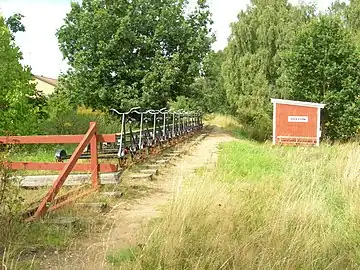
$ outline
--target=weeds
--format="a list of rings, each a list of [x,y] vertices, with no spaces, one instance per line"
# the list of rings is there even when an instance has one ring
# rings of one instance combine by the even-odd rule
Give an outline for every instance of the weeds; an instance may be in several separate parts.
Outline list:
[[[20,180],[5,164],[11,151],[0,152],[0,260],[4,269],[26,269],[27,264],[33,266],[37,263],[39,253],[45,252],[52,252],[67,247],[77,237],[83,236],[90,231],[94,231],[97,225],[98,219],[94,217],[94,213],[90,214],[89,211],[80,210],[83,218],[86,214],[92,217],[88,224],[80,220],[74,223],[67,223],[63,224],[56,221],[59,218],[70,218],[79,214],[79,210],[63,209],[44,218],[27,224],[24,220],[23,214],[31,202],[34,202],[35,197],[45,194],[47,190],[25,190],[21,189]]]
[[[126,248],[107,256],[107,261],[114,266],[117,266],[124,262],[131,262],[135,260],[135,254],[140,250],[139,247],[134,247],[130,248]]]
[[[11,171],[6,165],[7,156],[2,152],[0,152],[0,251],[5,249],[6,245],[10,243],[15,233],[13,229],[19,221],[20,218],[19,215],[21,208],[23,199],[20,196],[20,189],[18,181],[14,176]]]
[[[224,144],[221,148],[218,165],[214,171],[203,170],[185,184],[165,211],[160,223],[150,226],[148,230],[137,242],[145,243],[143,249],[136,251],[133,261],[118,259],[117,264],[119,269],[358,269],[360,265],[360,254],[358,250],[360,243],[360,215],[358,209],[360,202],[360,185],[358,180],[360,173],[360,147],[356,144],[336,145],[332,147],[324,145],[319,148],[298,148],[278,147],[246,141],[237,141]]]

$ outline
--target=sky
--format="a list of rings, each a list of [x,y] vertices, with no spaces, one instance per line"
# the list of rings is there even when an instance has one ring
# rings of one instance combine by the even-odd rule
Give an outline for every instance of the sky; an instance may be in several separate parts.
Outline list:
[[[67,66],[58,47],[58,43],[55,34],[58,28],[60,28],[66,15],[70,10],[70,4],[71,0],[0,0],[0,12],[6,17],[19,12],[25,16],[22,21],[26,29],[26,33],[18,33],[16,36],[16,42],[23,53],[24,60],[21,63],[31,66],[33,74],[56,78],[62,72],[66,72]],[[230,34],[230,23],[236,21],[238,13],[248,5],[251,0],[209,0],[214,23],[213,27],[217,40],[213,47],[214,50],[224,49],[227,44],[227,40]],[[326,9],[333,0],[313,0],[321,10]],[[291,3],[296,4],[299,0],[290,0]]]

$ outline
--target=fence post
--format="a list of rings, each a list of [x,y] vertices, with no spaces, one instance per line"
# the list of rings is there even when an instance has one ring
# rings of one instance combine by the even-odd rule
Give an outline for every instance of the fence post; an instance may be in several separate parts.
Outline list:
[[[49,203],[51,203],[55,198],[60,189],[76,164],[77,161],[81,155],[85,148],[91,141],[95,133],[96,123],[92,122],[89,129],[75,150],[63,169],[54,183],[52,187],[48,192],[40,204],[33,217],[28,218],[27,221],[30,221],[43,216],[47,211],[50,206]]]
[[[92,184],[93,188],[98,188],[100,184],[99,177],[99,166],[98,161],[97,144],[97,129],[96,122],[90,122],[90,127],[91,129],[92,125],[95,125],[95,133],[91,140],[90,144],[91,160],[91,174]]]

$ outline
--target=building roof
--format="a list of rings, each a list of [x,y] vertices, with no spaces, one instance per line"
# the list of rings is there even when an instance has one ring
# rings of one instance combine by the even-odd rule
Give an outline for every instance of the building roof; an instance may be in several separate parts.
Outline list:
[[[56,87],[58,84],[58,83],[57,79],[55,79],[43,76],[36,75],[32,74],[33,77],[44,82]]]
[[[297,101],[292,100],[278,99],[271,99],[271,102],[275,104],[283,104],[299,106],[310,107],[320,108],[324,108],[325,106],[325,104],[309,102]]]

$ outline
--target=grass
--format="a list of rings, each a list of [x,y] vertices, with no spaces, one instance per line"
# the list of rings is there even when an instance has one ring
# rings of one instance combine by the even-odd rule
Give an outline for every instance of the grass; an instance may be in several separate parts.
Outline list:
[[[10,154],[9,159],[12,161],[22,161],[43,162],[55,162],[55,153],[57,149],[64,149],[68,153],[72,153],[76,146],[77,145],[68,144],[66,145],[37,145],[17,146],[12,148],[14,149],[10,149]]]
[[[262,145],[246,141],[244,142],[239,142],[221,145],[220,149],[220,156],[218,164],[218,175],[219,179],[224,179],[227,181],[256,181],[260,182],[272,177],[278,176],[284,171],[284,164],[279,151],[275,151],[266,145]]]
[[[143,244],[143,248],[134,250],[132,260],[124,259],[123,250],[118,255],[114,254],[110,261],[119,269],[355,269],[360,269],[360,210],[360,187],[359,183],[360,167],[360,147],[356,144],[349,144],[330,146],[324,144],[318,148],[273,147],[268,144],[260,144],[246,140],[224,143],[220,148],[219,162],[215,170],[198,170],[194,179],[189,179],[164,212],[162,219],[149,227],[146,233],[139,237],[138,242]]]
[[[0,260],[4,260],[4,265],[10,269],[40,269],[40,264],[43,259],[43,255],[49,256],[53,256],[54,252],[64,252],[70,247],[76,245],[89,237],[103,233],[111,228],[111,222],[108,222],[105,215],[111,207],[117,204],[146,196],[153,191],[149,187],[140,185],[134,186],[125,184],[119,185],[109,185],[102,187],[100,193],[95,192],[76,202],[102,203],[107,208],[88,207],[80,205],[70,205],[47,215],[41,220],[29,223],[25,223],[22,219],[8,218],[0,216]],[[19,196],[23,199],[21,204],[22,208],[42,198],[47,192],[49,187],[34,189],[19,189],[17,194],[15,189],[11,192],[15,197]],[[107,192],[120,192],[125,194],[121,198],[111,197],[100,194],[102,191]],[[58,195],[63,194],[70,190],[70,187],[63,187]],[[72,220],[71,223],[61,221]]]
[[[137,253],[138,247],[133,247],[129,248],[126,248],[118,251],[114,253],[107,256],[107,261],[111,264],[116,266],[123,262],[134,261],[135,259],[135,254]]]

